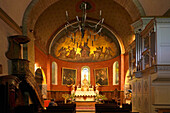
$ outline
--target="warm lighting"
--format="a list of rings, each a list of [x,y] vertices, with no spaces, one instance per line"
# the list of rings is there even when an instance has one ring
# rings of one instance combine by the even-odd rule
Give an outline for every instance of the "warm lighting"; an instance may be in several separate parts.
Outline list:
[[[38,66],[35,62],[34,68],[35,72],[38,68]]]
[[[83,13],[81,18],[80,20],[78,16],[76,16],[77,24],[78,24],[77,26],[73,26],[73,25],[69,23],[69,18],[67,10],[66,13],[66,17],[67,25],[65,25],[65,28],[67,35],[75,45],[76,41],[75,43],[76,38],[80,38],[76,36],[77,31],[81,32],[81,40],[83,40],[85,35],[85,32],[88,31],[88,37],[86,41],[87,43],[89,40],[89,38],[92,42],[92,46],[93,46],[93,42],[97,40],[97,39],[96,35],[99,34],[99,36],[102,30],[102,25],[104,21],[104,18],[102,18],[102,12],[100,9],[100,15],[98,23],[94,25],[91,25],[85,22],[87,21],[86,19],[87,15],[86,11],[87,7],[87,3],[86,2],[82,2],[80,6],[80,9],[81,7]],[[88,29],[93,29],[93,33],[91,30]],[[77,46],[79,45],[77,42]],[[72,35],[73,34],[75,35]]]

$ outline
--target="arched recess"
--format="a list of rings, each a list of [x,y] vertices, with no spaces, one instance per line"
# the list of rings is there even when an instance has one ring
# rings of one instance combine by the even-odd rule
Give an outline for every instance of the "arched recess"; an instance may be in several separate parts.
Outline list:
[[[124,91],[125,97],[125,98],[129,98],[129,94],[128,96],[130,89],[131,91],[131,86],[129,80],[129,70],[127,70],[125,77]]]
[[[35,79],[37,82],[40,88],[41,92],[43,96],[43,98],[47,98],[47,88],[46,77],[44,72],[42,68],[41,67],[37,67],[35,73]]]
[[[121,54],[124,54],[125,52],[125,48],[122,40],[118,34],[112,30],[107,26],[106,25],[102,25],[104,29],[111,33],[116,39],[117,40],[120,47]],[[58,35],[64,34],[62,33],[65,32],[65,27],[64,27],[62,28],[58,31],[55,33],[54,32],[54,36],[53,34],[51,38],[50,39],[52,40],[48,40],[49,42],[48,49],[48,53],[51,54],[52,47],[54,42]],[[94,24],[96,24],[96,22],[91,20],[87,20],[87,22]],[[67,27],[70,27],[72,25],[76,25],[77,23],[78,22],[74,22],[72,23]]]
[[[113,64],[113,85],[119,85],[119,65],[118,61],[115,61]]]
[[[86,66],[83,66],[81,69],[81,84],[84,79],[84,75],[86,75],[86,78],[88,81],[90,85],[90,67]]]
[[[22,26],[23,28],[23,34],[27,34],[28,28],[34,28],[36,22],[38,18],[42,13],[42,12],[53,4],[60,1],[61,0],[49,0],[47,1],[43,0],[45,1],[38,0],[34,0],[32,1],[31,1],[29,5],[25,11],[23,18]],[[139,0],[126,1],[124,0],[112,0],[117,3],[126,9],[131,16],[131,17],[135,19],[132,19],[135,20],[140,17],[138,16],[141,15],[139,16],[144,16],[145,14],[142,6],[139,1]],[[31,22],[31,25],[27,26],[28,22]],[[139,15],[135,15],[136,13],[140,13],[139,14]]]
[[[24,13],[22,25],[23,35],[29,36],[32,40],[36,39],[35,38],[32,32],[29,31],[34,31],[35,25],[40,15],[49,7],[53,4],[57,3],[58,2],[62,0],[47,0],[49,1],[42,0],[44,1],[38,0],[33,0],[33,2],[32,0],[26,9]],[[138,0],[127,1],[121,0],[113,0],[113,2],[115,2],[121,6],[124,7],[124,8],[130,15],[133,20],[133,21],[139,19],[142,14],[143,16],[143,12],[141,15],[140,13],[145,11],[139,11],[143,9]],[[123,51],[120,53],[124,53],[125,52],[122,46],[119,47],[121,47],[121,51]],[[31,45],[35,44],[33,42],[31,44],[30,43],[30,47],[34,47],[32,46]],[[117,36],[119,39],[117,40],[121,43],[123,42],[119,41],[120,38]],[[31,52],[31,50],[27,52],[29,53],[27,54],[33,54],[28,52]],[[32,62],[33,59],[28,59]],[[44,45],[47,47],[49,47],[49,45]]]
[[[52,84],[57,85],[57,81],[58,75],[57,70],[58,72],[58,67],[56,62],[52,62]]]

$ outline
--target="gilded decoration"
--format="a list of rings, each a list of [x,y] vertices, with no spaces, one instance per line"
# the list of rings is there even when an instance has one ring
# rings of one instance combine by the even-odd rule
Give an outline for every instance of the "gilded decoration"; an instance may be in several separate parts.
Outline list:
[[[81,33],[79,32],[73,33],[66,36],[66,35],[61,38],[60,38],[57,40],[53,49],[53,55],[57,58],[61,60],[76,62],[92,62],[103,61],[113,59],[113,58],[118,56],[120,52],[119,46],[115,40],[106,36],[100,34],[95,36],[89,36],[88,32],[86,30],[85,33],[84,38],[81,38]],[[68,37],[69,36],[71,37]]]

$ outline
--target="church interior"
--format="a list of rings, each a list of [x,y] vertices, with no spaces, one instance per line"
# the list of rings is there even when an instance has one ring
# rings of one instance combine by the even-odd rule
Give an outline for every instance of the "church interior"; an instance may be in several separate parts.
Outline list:
[[[0,44],[1,45],[0,52],[0,113],[77,113],[103,113],[107,112],[114,113],[170,113],[170,51],[170,0],[18,0],[0,0],[0,34],[1,39]]]

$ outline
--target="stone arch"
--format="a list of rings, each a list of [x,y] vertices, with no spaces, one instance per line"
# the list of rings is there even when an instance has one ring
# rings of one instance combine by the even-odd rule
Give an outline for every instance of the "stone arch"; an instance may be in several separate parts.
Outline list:
[[[29,30],[29,29],[33,29],[38,18],[43,12],[43,11],[51,5],[59,1],[60,0],[47,0],[49,1],[42,0],[44,1],[40,0],[33,0],[29,5],[26,10],[23,17],[22,28],[23,26],[23,34],[25,35],[29,35],[27,34]],[[117,3],[126,9],[127,11],[130,15],[133,21],[137,20],[139,17],[145,15],[144,11],[138,0],[128,1],[130,0],[112,0]],[[34,37],[29,37],[32,38]]]
[[[28,23],[32,20],[31,19],[35,21],[32,21],[32,26],[29,27],[33,27],[35,25],[36,21],[43,11],[51,5],[54,4],[54,3],[60,1],[58,0],[50,0],[46,1],[44,0],[42,3],[42,0],[33,0],[29,5],[26,10],[23,17],[23,33],[26,33],[27,27],[28,27],[27,24]],[[126,9],[128,13],[129,13],[133,20],[136,20],[140,16],[144,16],[145,14],[145,13],[139,1],[137,0],[130,1],[128,0],[124,1],[126,0],[112,0],[117,3]],[[38,9],[37,7],[38,5]],[[36,12],[33,12],[34,11]]]
[[[125,52],[125,48],[122,40],[119,35],[115,32],[113,31],[115,30],[111,30],[108,26],[104,25],[103,26],[103,27],[112,33],[116,38],[119,44],[121,52],[121,54],[124,54]],[[58,33],[54,33],[56,34],[52,36],[51,39],[51,41],[49,38],[48,43],[49,41],[48,49],[48,54],[51,54],[51,49],[54,41],[57,36],[58,35],[66,28],[63,28],[58,31],[56,32]],[[94,23],[95,23],[95,22],[91,20],[87,20],[87,22]],[[77,23],[77,22],[73,23],[70,25],[73,25]]]

